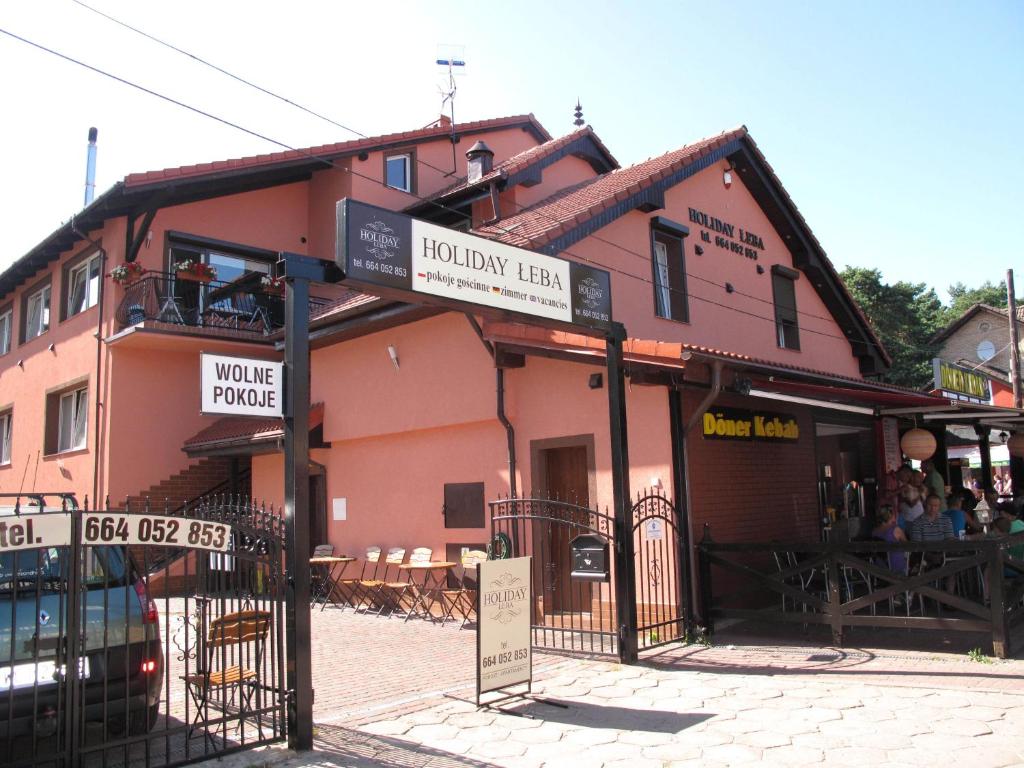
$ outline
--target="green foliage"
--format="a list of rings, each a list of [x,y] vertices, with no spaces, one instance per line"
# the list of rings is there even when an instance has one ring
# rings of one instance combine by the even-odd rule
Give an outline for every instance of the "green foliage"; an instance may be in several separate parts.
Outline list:
[[[1004,308],[1008,305],[1007,298],[1006,282],[1003,280],[996,284],[986,281],[980,286],[976,288],[969,288],[959,281],[948,288],[951,299],[950,305],[945,311],[946,316],[945,324],[951,323],[958,318],[973,305],[979,303],[986,304],[998,308]]]
[[[884,283],[879,270],[854,267],[847,267],[840,276],[893,359],[892,369],[882,378],[890,383],[912,388],[922,388],[932,379],[931,361],[938,347],[929,341],[945,324],[945,311],[934,289],[923,283],[898,282],[891,285]]]
[[[981,648],[974,648],[969,651],[967,655],[971,661],[984,664],[991,664],[992,660],[988,656],[984,654]]]

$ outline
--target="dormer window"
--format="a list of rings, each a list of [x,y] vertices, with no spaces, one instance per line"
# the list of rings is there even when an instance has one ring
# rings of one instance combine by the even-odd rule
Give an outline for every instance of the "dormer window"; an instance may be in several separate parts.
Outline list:
[[[413,193],[413,157],[412,152],[397,154],[385,155],[385,182],[386,186],[408,193]]]

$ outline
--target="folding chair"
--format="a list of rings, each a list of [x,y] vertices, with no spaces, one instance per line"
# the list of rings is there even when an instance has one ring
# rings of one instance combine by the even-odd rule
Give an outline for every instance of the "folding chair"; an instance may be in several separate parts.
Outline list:
[[[393,586],[398,596],[396,601],[401,609],[402,601],[409,598],[406,614],[406,621],[412,616],[417,605],[423,605],[425,613],[429,613],[429,607],[425,602],[425,591],[427,587],[427,582],[431,575],[429,570],[422,570],[423,578],[418,584],[415,577],[419,570],[418,566],[422,566],[431,563],[433,550],[426,547],[420,547],[414,549],[409,559],[409,563],[406,567],[408,573],[406,581],[400,585],[396,583]]]
[[[365,592],[362,585],[364,581],[372,582],[376,579],[381,557],[382,549],[378,546],[370,546],[366,550],[362,567],[359,576],[352,578],[340,579],[337,583],[340,596],[348,602],[356,611],[362,602]]]
[[[226,714],[228,706],[237,699],[239,726],[243,726],[248,712],[253,710],[253,698],[258,688],[267,634],[272,621],[272,614],[265,610],[246,610],[225,615],[211,621],[206,646],[204,669],[182,677],[196,711],[190,726],[189,735],[206,720],[211,700],[216,699],[220,709]],[[245,650],[249,644],[255,645],[251,653]],[[230,702],[227,694],[230,689]],[[220,669],[214,669],[215,663]]]
[[[462,622],[459,629],[463,629],[469,621],[470,614],[475,613],[477,586],[476,582],[477,564],[487,560],[487,552],[479,550],[468,550],[461,556],[461,571],[458,575],[458,587],[451,589],[443,589],[439,592],[443,610],[442,627],[449,618],[455,619],[455,610],[462,610]]]
[[[380,615],[386,607],[392,609],[391,595],[397,583],[397,579],[401,572],[400,567],[404,562],[406,550],[402,547],[393,547],[388,550],[384,563],[384,569],[381,579],[370,582],[360,582],[369,594],[371,606],[375,602],[377,606],[376,614]],[[393,579],[388,577],[393,571]]]
[[[326,597],[322,592],[325,587],[325,581],[329,575],[329,567],[322,565],[315,565],[311,570],[311,574],[310,593],[312,597],[311,604],[315,604],[320,600],[326,602]],[[320,544],[315,547],[311,558],[328,557],[334,554],[334,544]]]

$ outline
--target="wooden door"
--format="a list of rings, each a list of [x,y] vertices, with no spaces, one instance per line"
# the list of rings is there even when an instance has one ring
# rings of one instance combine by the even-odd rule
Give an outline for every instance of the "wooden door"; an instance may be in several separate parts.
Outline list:
[[[545,600],[545,612],[591,611],[591,585],[581,582],[573,582],[570,577],[571,569],[570,540],[583,531],[566,524],[548,523],[547,540],[541,550],[547,550],[547,562],[541,566],[550,570],[547,576],[549,601]],[[584,507],[589,507],[589,489],[586,446],[561,447],[543,450],[548,488],[551,498]]]
[[[317,545],[329,543],[327,519],[326,476],[322,472],[318,474],[311,474],[309,478],[309,537],[310,557]]]

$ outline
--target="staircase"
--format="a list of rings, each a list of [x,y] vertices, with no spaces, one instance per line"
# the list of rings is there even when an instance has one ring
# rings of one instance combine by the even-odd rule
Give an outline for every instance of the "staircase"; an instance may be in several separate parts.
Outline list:
[[[127,508],[133,511],[144,511],[148,500],[152,514],[172,513],[194,500],[211,492],[226,493],[229,489],[231,457],[211,457],[202,459],[184,470],[137,494],[128,497],[126,501]],[[244,493],[248,484],[247,474],[249,467],[249,459],[240,459],[239,475],[240,490]]]

